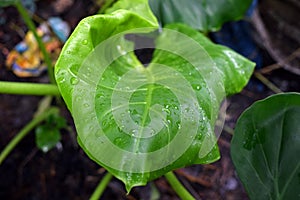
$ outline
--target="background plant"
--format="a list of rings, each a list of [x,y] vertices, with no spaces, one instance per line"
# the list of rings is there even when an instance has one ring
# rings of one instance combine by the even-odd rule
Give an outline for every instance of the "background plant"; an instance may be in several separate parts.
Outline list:
[[[297,93],[287,93],[274,95],[261,101],[256,102],[241,115],[237,123],[231,145],[231,154],[238,173],[251,199],[295,199],[299,198],[300,193],[297,189],[300,185],[300,161],[298,158],[300,151],[300,127],[298,121],[300,118],[300,95]]]

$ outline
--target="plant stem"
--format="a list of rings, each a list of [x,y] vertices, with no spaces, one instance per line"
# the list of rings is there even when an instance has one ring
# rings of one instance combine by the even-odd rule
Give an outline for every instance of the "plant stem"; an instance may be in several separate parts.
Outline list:
[[[227,125],[225,124],[224,123],[223,130],[225,131],[231,135],[234,135],[234,129],[233,129]]]
[[[168,181],[174,190],[178,195],[181,199],[186,200],[195,200],[195,199],[186,189],[179,181],[176,177],[173,172],[168,172],[165,176]]]
[[[46,63],[49,77],[50,81],[52,84],[56,84],[54,76],[53,65],[52,67],[52,62],[49,55],[41,38],[39,37],[35,27],[34,22],[33,22],[28,14],[27,10],[24,8],[21,2],[22,1],[16,1],[15,5],[18,11],[22,17],[24,21],[29,29],[34,35],[34,36],[43,55],[45,63]]]
[[[282,93],[282,91],[276,86],[271,82],[264,76],[260,73],[258,72],[254,72],[254,76],[258,79],[271,90],[275,93],[278,94],[278,93]]]
[[[18,133],[9,143],[2,151],[0,155],[0,166],[3,161],[8,155],[15,147],[29,132],[46,118],[50,115],[55,113],[59,111],[58,110],[57,108],[50,108],[45,112],[38,116],[34,118]]]
[[[0,81],[0,93],[9,94],[29,95],[45,95],[60,96],[60,93],[56,85],[50,84],[32,83],[12,82],[8,82]]]
[[[97,187],[90,198],[90,200],[99,200],[101,196],[106,188],[108,184],[112,178],[113,177],[111,173],[108,172],[99,183]]]

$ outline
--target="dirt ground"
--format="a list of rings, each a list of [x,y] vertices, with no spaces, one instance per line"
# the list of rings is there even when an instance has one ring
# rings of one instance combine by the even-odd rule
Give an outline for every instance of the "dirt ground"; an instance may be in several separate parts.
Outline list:
[[[66,107],[62,106],[61,112],[66,118],[71,129],[62,131],[62,148],[56,148],[45,154],[37,149],[33,132],[24,138],[0,166],[0,199],[26,199],[30,200],[41,199],[88,199],[106,171],[88,158],[78,145],[76,141],[76,134],[71,116]],[[259,18],[253,18],[255,39],[263,58],[263,67],[260,72],[283,92],[300,92],[300,43],[299,39],[300,25],[297,20],[300,16],[300,3],[296,0],[262,0],[259,5]],[[248,198],[236,174],[230,156],[230,143],[232,136],[230,132],[242,112],[255,101],[275,93],[264,84],[254,75],[246,88],[239,94],[227,98],[228,104],[225,127],[218,142],[222,158],[214,163],[206,165],[196,165],[176,170],[175,173],[188,190],[198,199],[231,200],[243,200]],[[0,151],[31,119],[36,110],[41,97],[10,95],[0,94]],[[19,78],[6,68],[4,63],[7,54],[22,39],[22,35],[27,29],[14,7],[3,8],[0,14],[0,19],[5,21],[0,25],[0,81],[36,82],[48,82],[46,73],[36,78]],[[60,16],[67,21],[73,29],[80,19],[94,13],[99,8],[93,1],[73,0],[64,0],[58,1],[48,0],[46,1],[38,1],[36,15],[44,19],[50,16]],[[150,200],[158,191],[159,199],[163,200],[179,198],[163,177],[149,183],[146,187],[135,187],[128,196],[122,183],[114,178],[109,184],[101,199],[127,199],[131,200],[138,199]],[[262,22],[263,26],[258,25]]]

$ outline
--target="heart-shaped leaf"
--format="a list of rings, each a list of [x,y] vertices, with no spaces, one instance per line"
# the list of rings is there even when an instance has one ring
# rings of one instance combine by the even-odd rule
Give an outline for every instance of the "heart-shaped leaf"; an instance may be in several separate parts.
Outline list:
[[[148,182],[176,168],[193,164],[213,162],[219,158],[219,154],[214,133],[214,124],[217,117],[220,103],[226,95],[240,91],[247,82],[254,68],[254,64],[227,48],[213,44],[205,36],[188,26],[176,24],[170,25],[161,30],[155,40],[156,46],[152,62],[145,68],[134,55],[134,44],[125,39],[124,35],[133,33],[144,34],[149,33],[153,36],[158,27],[158,23],[151,12],[146,0],[138,0],[135,6],[149,10],[145,13],[143,9],[117,10],[109,14],[91,16],[81,21],[65,45],[55,67],[56,80],[63,97],[73,116],[78,134],[78,140],[81,146],[90,157],[124,182],[128,191],[136,185],[144,185]],[[142,44],[142,48],[155,48],[146,44]]]
[[[203,32],[215,31],[221,28],[222,24],[229,21],[241,19],[244,15],[253,0],[193,0],[184,1],[180,0],[165,0],[161,1],[155,0],[149,0],[149,3],[154,14],[159,20],[162,25],[165,25],[171,23],[184,23],[194,28]]]
[[[270,199],[276,200],[291,199],[300,199],[300,161],[299,157],[300,153],[300,126],[299,122],[300,116],[300,94],[292,93],[286,93],[272,96],[264,100],[255,103],[241,115],[237,123],[231,145],[231,155],[238,174],[251,199],[261,200]]]

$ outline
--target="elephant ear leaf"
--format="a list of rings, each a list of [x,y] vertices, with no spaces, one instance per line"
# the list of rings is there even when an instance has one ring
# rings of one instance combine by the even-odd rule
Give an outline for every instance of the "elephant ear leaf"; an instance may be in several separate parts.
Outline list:
[[[250,4],[251,4],[252,0],[191,0],[187,1],[177,0],[165,0],[161,1],[155,0],[149,0],[149,3],[153,12],[163,26],[167,24],[174,23],[183,23],[203,32],[215,31],[221,28],[222,24],[229,21],[241,19],[244,15]]]
[[[205,36],[188,26],[180,24],[171,24],[158,32],[158,23],[152,13],[146,0],[119,1],[120,5],[131,5],[128,10],[118,8],[116,3],[112,10],[108,10],[109,14],[91,16],[81,21],[65,45],[55,67],[55,74],[58,86],[67,105],[73,116],[78,136],[78,142],[91,159],[104,167],[116,177],[124,182],[128,191],[134,186],[144,185],[149,181],[159,177],[174,169],[194,164],[215,162],[220,156],[216,142],[217,138],[214,132],[214,126],[218,113],[220,101],[228,94],[241,90],[249,78],[255,65],[229,49],[213,44]],[[156,48],[151,62],[145,68],[135,56],[133,42],[125,39],[128,34],[146,34],[157,35],[155,42]],[[155,48],[146,45],[142,48]],[[143,9],[134,9],[135,5]],[[234,60],[236,64],[227,64]],[[144,8],[148,11],[141,14]],[[234,80],[229,79],[236,76]]]
[[[300,115],[300,94],[294,93],[287,93],[272,96],[264,100],[255,103],[242,114],[237,123],[231,145],[231,155],[238,174],[251,199],[263,200],[266,199],[299,199],[300,195],[300,161],[299,157],[300,151],[300,127],[299,123]]]

